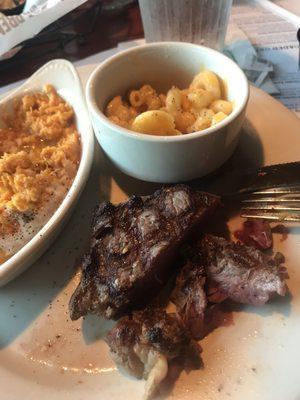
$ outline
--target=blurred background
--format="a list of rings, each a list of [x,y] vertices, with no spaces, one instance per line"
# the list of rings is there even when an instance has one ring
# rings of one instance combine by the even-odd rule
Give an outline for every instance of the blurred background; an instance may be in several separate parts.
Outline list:
[[[189,28],[191,39],[187,40],[185,36],[179,36],[180,40],[197,42],[195,32],[202,23],[204,32],[208,32],[206,14],[203,22],[201,10],[197,5],[204,3],[213,10],[223,2],[227,4],[230,16],[223,52],[239,64],[253,84],[280,100],[286,106],[300,116],[300,50],[299,46],[300,34],[300,0],[234,0],[230,9],[231,0],[205,0],[199,1],[167,0],[166,9],[172,4],[176,14],[183,9],[183,4],[188,4],[190,8],[194,7],[198,13],[194,12],[184,18],[193,20],[195,26]],[[106,56],[101,52],[111,49],[119,50],[122,48],[140,44],[144,37],[144,32],[139,3],[142,7],[144,21],[145,23],[145,9],[156,0],[149,3],[145,0],[87,0],[82,4],[47,26],[32,38],[22,42],[13,56],[0,58],[0,94],[10,88],[5,86],[24,80],[49,60],[57,58],[66,58],[77,66],[98,63]],[[174,37],[175,30],[171,22],[180,20],[178,16],[162,25],[149,13],[150,29],[156,34],[151,37],[145,24],[147,40],[167,40],[169,36]],[[22,13],[23,8],[37,0],[0,0],[0,12],[7,15],[14,15]],[[168,33],[168,22],[174,31]],[[1,13],[0,15],[0,35],[1,33]],[[160,2],[156,3],[163,9]],[[211,46],[209,41],[205,45]]]
[[[0,86],[6,85],[16,80],[16,72],[18,80],[25,78],[32,74],[35,70],[51,59],[56,58],[66,58],[71,61],[79,60],[106,49],[114,47],[120,42],[143,37],[143,29],[137,0],[89,0],[85,3],[47,27],[35,37],[23,43],[23,48],[13,57],[9,59],[0,61]],[[1,9],[6,14],[10,14],[22,11],[22,6],[12,11],[9,9]]]

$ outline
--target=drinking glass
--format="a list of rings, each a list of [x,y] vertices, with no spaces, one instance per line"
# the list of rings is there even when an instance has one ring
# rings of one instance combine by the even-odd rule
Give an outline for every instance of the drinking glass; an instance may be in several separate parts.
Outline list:
[[[219,50],[223,48],[226,31],[232,3],[232,0],[139,0],[145,36],[147,42],[165,41],[181,41],[201,44]]]

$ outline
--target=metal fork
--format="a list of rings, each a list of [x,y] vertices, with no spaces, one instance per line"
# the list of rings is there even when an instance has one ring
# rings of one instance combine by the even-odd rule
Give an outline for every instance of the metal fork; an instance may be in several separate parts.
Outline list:
[[[222,178],[232,183],[230,193],[220,195],[224,202],[228,204],[232,202],[241,206],[241,216],[245,218],[253,218],[274,221],[279,221],[300,222],[300,162],[280,164],[242,171],[227,172]]]
[[[299,186],[287,187],[280,187],[265,189],[267,190],[256,191],[250,194],[248,198],[241,200],[241,216],[244,218],[252,218],[284,222],[284,221],[293,222],[300,222],[300,184]]]

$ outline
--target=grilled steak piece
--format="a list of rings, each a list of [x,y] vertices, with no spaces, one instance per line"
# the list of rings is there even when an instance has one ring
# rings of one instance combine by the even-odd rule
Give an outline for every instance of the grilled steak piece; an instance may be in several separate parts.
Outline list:
[[[229,242],[223,238],[210,235],[205,235],[201,241],[197,249],[202,259],[202,265],[205,267],[208,278],[225,296],[237,302],[247,304],[260,305],[264,304],[276,293],[281,296],[284,296],[286,292],[285,273],[285,268],[281,265],[283,261],[282,257],[277,253],[272,259],[253,247],[246,246],[239,243]]]
[[[110,348],[112,357],[118,366],[123,368],[129,373],[140,379],[143,378],[147,380],[145,388],[145,398],[149,398],[153,393],[160,383],[167,375],[169,362],[179,357],[183,362],[187,362],[195,368],[199,368],[201,364],[200,352],[201,350],[197,343],[191,339],[180,319],[174,314],[167,314],[163,309],[145,309],[147,310],[134,312],[131,316],[126,316],[119,320],[113,329],[107,334],[107,342]]]
[[[153,195],[145,197],[132,196],[127,202],[115,206],[110,203],[102,203],[96,210],[92,226],[92,237],[90,251],[83,259],[81,281],[70,301],[70,313],[73,320],[88,313],[98,314],[107,318],[116,318],[135,309],[140,308],[153,298],[169,278],[170,270],[174,264],[180,246],[187,237],[215,208],[219,204],[219,200],[216,196],[196,191],[184,185],[178,185],[157,190]]]
[[[273,245],[273,240],[271,228],[269,222],[267,221],[255,219],[256,220],[249,220],[244,221],[242,229],[238,230],[234,232],[234,236],[240,241],[246,245],[253,246],[258,249],[263,250],[271,248]]]
[[[207,303],[206,294],[204,290],[204,287],[206,279],[206,273],[198,253],[194,253],[186,263],[177,278],[175,286],[171,296],[171,301],[177,306],[177,311],[192,337],[199,340],[203,337],[205,329],[204,328],[204,320]]]
[[[171,297],[172,302],[176,305],[178,313],[192,337],[198,340],[205,336],[221,322],[222,311],[217,303],[221,303],[228,298],[240,303],[259,305],[266,303],[274,293],[284,296],[286,289],[285,281],[286,271],[282,265],[284,258],[279,252],[272,258],[267,256],[257,249],[237,243],[229,242],[223,238],[210,235],[205,235],[199,242],[190,246],[185,249],[185,264],[177,278]]]

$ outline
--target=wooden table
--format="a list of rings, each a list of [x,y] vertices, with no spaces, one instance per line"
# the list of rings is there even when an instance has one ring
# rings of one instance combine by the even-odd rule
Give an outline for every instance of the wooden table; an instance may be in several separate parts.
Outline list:
[[[53,44],[48,48],[44,46],[36,47],[31,50],[22,50],[18,56],[22,56],[19,62],[13,64],[1,71],[0,76],[0,87],[19,80],[27,78],[35,71],[49,60],[56,58],[64,58],[73,62],[87,57],[109,48],[115,47],[120,42],[143,37],[143,29],[138,5],[137,1],[124,9],[121,14],[114,15],[110,15],[99,13],[99,17],[97,18],[93,32],[89,33],[84,37],[84,41],[80,40],[74,40],[70,42],[62,48],[58,49],[53,49]],[[85,30],[89,20],[83,18],[73,28],[77,31]]]

